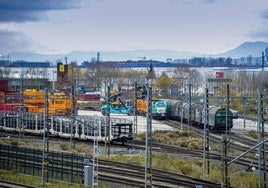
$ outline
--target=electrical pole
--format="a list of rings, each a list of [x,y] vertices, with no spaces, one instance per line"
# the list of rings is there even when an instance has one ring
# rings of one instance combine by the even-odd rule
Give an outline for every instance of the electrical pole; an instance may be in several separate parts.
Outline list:
[[[227,149],[229,141],[230,141],[228,128],[229,112],[229,84],[227,84],[226,89],[226,127],[225,134],[222,135],[222,182],[221,186],[224,188],[228,188],[230,183],[229,180],[228,176],[227,155]]]
[[[208,92],[208,88],[206,88],[205,91],[205,115],[204,132],[204,143],[203,160],[203,177],[205,177],[205,175],[209,175],[210,171],[209,160],[209,109]],[[207,168],[207,172],[206,170]]]
[[[110,128],[110,86],[107,87],[107,91],[106,106],[107,106],[106,113],[106,119],[105,134],[105,150],[107,155],[110,156],[110,133],[111,129]]]
[[[247,110],[246,106],[247,108],[247,103],[246,102],[247,98],[245,97],[243,97],[243,133],[246,134],[246,108]]]
[[[48,184],[49,174],[49,139],[49,135],[48,118],[48,91],[46,87],[45,92],[45,107],[43,129],[43,149],[42,166],[42,182],[40,183],[44,184],[45,180]]]
[[[264,52],[262,52],[262,71],[264,71]]]
[[[75,130],[76,126],[75,125],[76,121],[75,120],[76,112],[75,97],[75,88],[73,84],[72,86],[71,93],[72,99],[71,97],[72,105],[71,111],[72,119],[71,129],[70,132],[71,130],[70,142],[70,146],[73,150],[75,147],[75,137],[74,133],[76,132]]]
[[[152,186],[152,92],[151,79],[149,79],[148,87],[147,92],[148,90],[147,97],[147,122],[146,147],[146,157],[145,174],[145,188],[153,187]]]
[[[191,84],[187,85],[189,86],[188,91],[188,99],[189,103],[188,110],[188,136],[190,134],[189,131],[190,129],[191,131]]]
[[[266,169],[265,150],[265,144],[261,144],[258,150],[259,157],[258,162],[259,176],[259,183],[258,181],[259,188],[266,188]],[[265,138],[264,120],[263,118],[263,95],[261,89],[259,89],[258,96],[258,143],[264,142]]]
[[[20,143],[21,135],[21,130],[23,126],[24,122],[24,90],[23,92],[24,84],[24,76],[25,75],[21,74],[20,79],[21,83],[20,88],[20,106],[21,104],[20,109],[20,118],[19,123],[20,121],[19,126],[19,141]]]
[[[99,117],[97,115],[95,118],[95,123],[93,124],[94,134],[94,142],[93,159],[93,185],[94,187],[98,187],[98,135],[99,137],[98,131],[101,127],[101,121]]]
[[[134,132],[133,130],[135,136],[137,133],[137,91],[138,93],[137,88],[137,82],[135,82],[135,95],[134,110]]]

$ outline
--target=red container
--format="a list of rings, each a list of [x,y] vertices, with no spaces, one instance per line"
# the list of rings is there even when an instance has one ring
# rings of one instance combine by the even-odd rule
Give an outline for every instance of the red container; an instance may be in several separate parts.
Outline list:
[[[0,80],[0,90],[3,91],[8,91],[8,80]]]
[[[216,72],[216,78],[224,78],[224,72]]]
[[[0,104],[0,111],[10,111],[8,112],[13,111],[14,111],[21,105],[19,104],[12,103],[9,103],[5,104]]]

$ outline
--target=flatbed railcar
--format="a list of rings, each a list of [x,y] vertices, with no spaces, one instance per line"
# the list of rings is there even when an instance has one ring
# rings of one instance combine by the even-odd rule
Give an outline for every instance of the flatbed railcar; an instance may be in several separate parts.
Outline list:
[[[206,122],[205,117],[206,119],[205,105],[203,104],[197,103],[193,103],[189,107],[189,103],[185,103],[178,100],[164,99],[162,99],[166,101],[168,108],[167,118],[169,119],[178,120],[185,122],[191,122],[191,124],[196,126],[203,127]],[[230,130],[233,126],[233,121],[234,117],[232,111],[229,109],[227,112],[225,108],[213,106],[209,106],[208,113],[208,123],[209,129],[216,131],[222,131],[226,130],[226,124],[227,126],[227,130]],[[226,117],[227,114],[227,119]]]
[[[105,137],[110,136],[110,141],[118,141],[124,143],[128,141],[133,139],[133,123],[129,120],[121,118],[110,118],[111,122],[111,131],[106,126],[106,118],[101,116],[83,116],[79,115],[74,118],[71,116],[48,116],[48,118],[45,122],[45,118],[44,114],[40,114],[25,112],[24,111],[23,116],[21,112],[14,112],[0,111],[0,130],[3,131],[15,132],[22,131],[29,134],[42,135],[44,132],[44,123],[47,122],[47,130],[50,135],[65,138],[70,138],[71,136],[77,139],[86,140],[94,140],[97,134],[98,141],[105,141]]]

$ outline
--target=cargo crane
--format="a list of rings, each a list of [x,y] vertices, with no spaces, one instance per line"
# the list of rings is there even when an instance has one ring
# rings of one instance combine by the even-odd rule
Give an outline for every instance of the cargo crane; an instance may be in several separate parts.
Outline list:
[[[110,96],[106,102],[106,104],[102,106],[101,109],[101,111],[102,115],[106,116],[107,114],[107,109],[109,105],[110,106],[110,113],[119,114],[123,114],[134,115],[134,108],[130,100],[129,100],[125,102],[120,98],[125,95],[130,94],[136,91],[141,91],[141,95],[140,98],[145,98],[147,94],[147,91],[145,86],[138,86],[138,87],[127,90],[122,91],[114,94]],[[107,104],[108,102],[110,104],[108,105]]]

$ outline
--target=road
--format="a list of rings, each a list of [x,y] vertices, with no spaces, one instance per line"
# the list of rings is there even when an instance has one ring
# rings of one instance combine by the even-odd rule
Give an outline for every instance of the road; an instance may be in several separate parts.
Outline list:
[[[152,123],[152,131],[161,130],[163,130],[172,131],[176,129],[172,127],[165,124],[160,121],[154,120],[153,118]],[[137,116],[137,132],[139,133],[146,132],[147,123],[146,118],[145,116]],[[78,115],[94,115],[103,116],[100,111],[87,111],[79,110],[78,113]],[[134,122],[134,116],[129,116],[125,114],[111,114],[111,117],[122,118],[128,119]],[[179,125],[179,122],[178,123]]]

